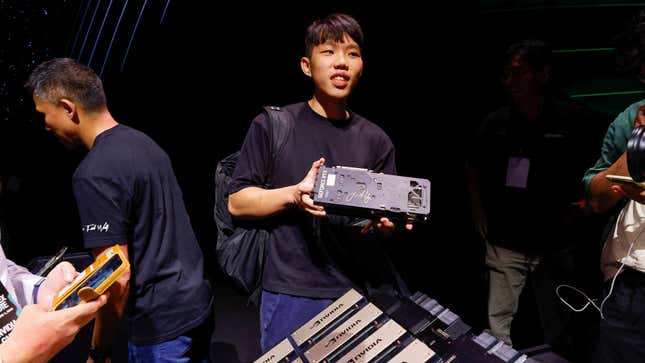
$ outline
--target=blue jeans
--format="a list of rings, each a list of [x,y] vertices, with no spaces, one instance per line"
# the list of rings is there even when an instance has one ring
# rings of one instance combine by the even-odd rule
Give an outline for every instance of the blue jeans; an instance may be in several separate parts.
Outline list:
[[[610,363],[615,362],[642,362],[645,355],[645,273],[625,267],[623,272],[616,279],[612,294],[607,300],[603,307],[603,311],[605,318],[600,320],[596,340],[593,346],[590,362]],[[603,289],[603,299],[609,291],[611,280],[605,282]]]
[[[203,323],[197,327],[176,338],[158,344],[146,345],[136,345],[128,342],[129,359],[129,363],[209,363],[210,341],[213,325],[211,316]]]
[[[324,299],[317,299],[274,293],[263,290],[261,300],[260,311],[261,347],[263,352],[266,352],[312,318],[331,304],[334,300]]]

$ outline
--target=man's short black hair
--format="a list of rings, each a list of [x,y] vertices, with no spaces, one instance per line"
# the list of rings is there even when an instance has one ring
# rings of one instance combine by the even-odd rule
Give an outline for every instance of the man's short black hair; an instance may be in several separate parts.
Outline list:
[[[106,99],[102,83],[100,79],[92,69],[69,58],[54,58],[39,65],[32,71],[25,86],[28,91],[40,99],[55,104],[62,99],[66,98],[77,104],[82,109],[90,112],[104,110],[107,106]]]
[[[363,33],[361,27],[355,19],[347,14],[336,13],[315,21],[307,29],[305,40],[305,53],[307,57],[311,57],[313,47],[326,42],[329,38],[337,42],[342,42],[345,34],[349,35],[362,49],[363,45]]]
[[[552,55],[551,47],[545,41],[534,39],[529,39],[527,40],[523,40],[510,45],[506,52],[506,64],[510,63],[516,55],[519,55],[520,59],[531,67],[532,69],[537,71],[542,70],[546,67],[551,65]]]

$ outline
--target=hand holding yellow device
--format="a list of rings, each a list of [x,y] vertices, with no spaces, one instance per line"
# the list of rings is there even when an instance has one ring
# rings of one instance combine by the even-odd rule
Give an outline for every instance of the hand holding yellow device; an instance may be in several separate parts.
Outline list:
[[[96,299],[106,291],[123,273],[129,269],[129,263],[123,252],[118,244],[117,244],[105,250],[97,256],[94,262],[86,268],[68,285],[59,292],[53,299],[52,306],[54,310],[58,310]]]

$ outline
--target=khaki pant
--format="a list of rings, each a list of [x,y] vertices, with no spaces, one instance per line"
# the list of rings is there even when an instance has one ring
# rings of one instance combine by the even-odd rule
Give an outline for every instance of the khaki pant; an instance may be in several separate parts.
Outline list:
[[[518,308],[519,297],[524,287],[528,273],[534,271],[540,261],[540,257],[529,257],[523,254],[487,243],[486,260],[486,264],[489,270],[489,285],[488,318],[491,331],[492,334],[509,345],[512,345],[511,336],[511,324]]]

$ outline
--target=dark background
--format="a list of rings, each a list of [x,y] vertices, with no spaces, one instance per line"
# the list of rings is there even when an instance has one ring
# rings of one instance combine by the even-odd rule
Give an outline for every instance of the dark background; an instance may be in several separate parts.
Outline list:
[[[0,1],[0,30],[6,43],[0,45],[0,173],[6,186],[2,199],[3,246],[9,257],[25,265],[36,256],[52,255],[66,244],[73,251],[82,251],[78,215],[71,190],[71,175],[85,152],[67,150],[42,128],[42,120],[33,112],[31,99],[21,88],[31,68],[50,57],[70,56],[93,67],[103,77],[110,109],[118,121],[144,131],[159,143],[171,157],[196,234],[205,252],[210,273],[220,290],[228,285],[217,272],[212,257],[216,233],[212,216],[214,168],[218,160],[239,148],[249,124],[263,104],[281,105],[309,99],[312,91],[310,80],[299,71],[305,28],[313,20],[333,12],[347,12],[360,20],[365,36],[365,69],[360,84],[350,100],[350,107],[382,127],[389,134],[396,147],[398,171],[402,175],[429,178],[432,183],[432,204],[430,221],[408,233],[397,233],[391,244],[394,260],[413,291],[421,290],[451,309],[479,331],[485,327],[485,280],[482,245],[472,231],[463,174],[463,161],[468,140],[482,118],[505,102],[499,81],[501,55],[510,43],[525,38],[541,38],[551,43],[556,51],[554,72],[563,94],[612,117],[643,94],[639,83],[615,73],[611,38],[637,9],[640,3],[597,1],[482,1],[478,4],[422,4],[414,2],[379,3],[350,1],[255,3],[235,2],[224,5],[213,2],[171,1],[66,1]],[[598,263],[596,229],[581,230],[579,241],[573,241],[578,282],[595,287]],[[532,317],[529,295],[517,329],[525,332],[515,343],[526,346],[542,343],[537,318]],[[593,121],[588,127],[604,131],[608,122]],[[630,94],[594,96],[589,94],[626,91]],[[588,164],[596,155],[581,155],[580,163]],[[600,224],[590,216],[588,224]],[[599,147],[600,139],[588,140]]]

